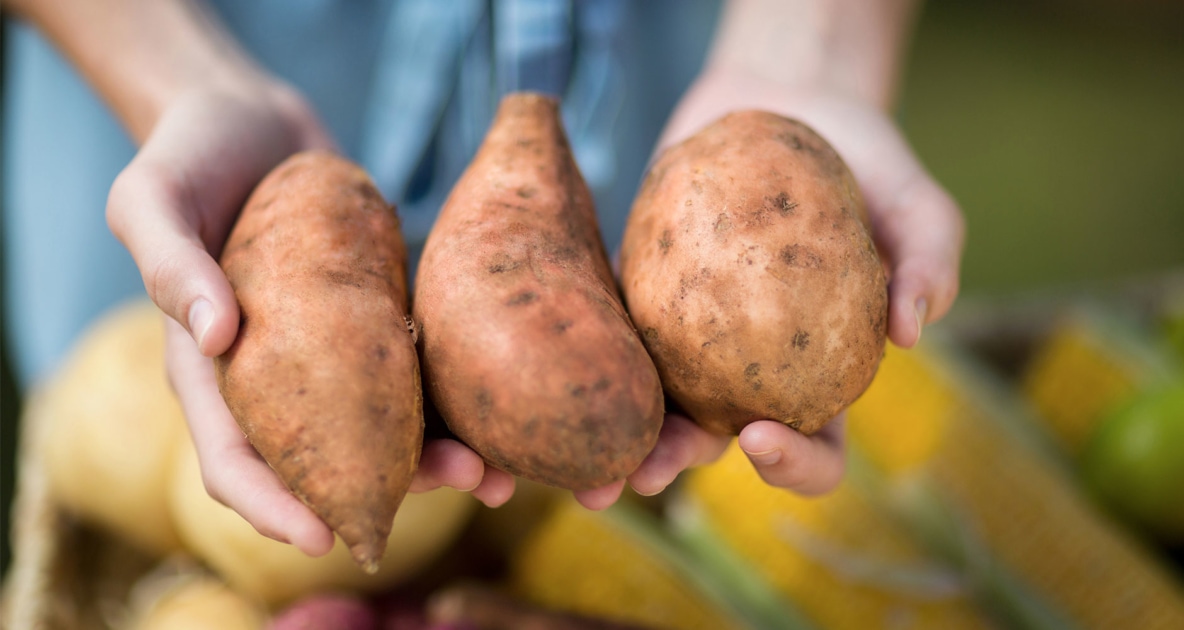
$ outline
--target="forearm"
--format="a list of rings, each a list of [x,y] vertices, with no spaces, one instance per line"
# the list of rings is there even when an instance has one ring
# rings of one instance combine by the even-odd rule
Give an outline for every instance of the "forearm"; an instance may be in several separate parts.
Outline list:
[[[745,73],[788,85],[824,86],[886,109],[892,106],[904,56],[919,0],[728,0],[706,65],[710,69]]]
[[[202,5],[195,0],[11,0],[4,5],[33,24],[69,59],[112,109],[138,143],[145,140],[163,111],[180,93],[197,84],[232,83],[255,72],[251,64]]]

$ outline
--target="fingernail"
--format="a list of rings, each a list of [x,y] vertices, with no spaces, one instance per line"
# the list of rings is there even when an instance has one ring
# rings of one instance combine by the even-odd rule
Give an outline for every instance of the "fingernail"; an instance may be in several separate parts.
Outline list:
[[[763,466],[768,466],[776,464],[782,459],[782,453],[780,449],[774,449],[757,453],[753,453],[745,451],[748,456],[756,465]]]
[[[199,349],[201,348],[204,340],[213,322],[214,316],[214,311],[211,303],[204,298],[199,298],[191,305],[188,316],[188,321],[191,334],[197,343]]]
[[[667,485],[662,485],[651,491],[652,490],[648,490],[644,491],[634,487],[634,491],[638,494],[645,497],[651,497],[659,494],[666,489]]]
[[[923,328],[927,315],[927,302],[925,298],[919,298],[915,305],[915,314],[917,322],[917,340],[919,343]]]

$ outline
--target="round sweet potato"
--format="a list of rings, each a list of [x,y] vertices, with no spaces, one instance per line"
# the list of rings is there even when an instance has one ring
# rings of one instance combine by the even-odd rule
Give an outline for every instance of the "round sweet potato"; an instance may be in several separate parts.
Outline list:
[[[422,394],[417,356],[407,318],[406,252],[396,216],[362,169],[332,154],[315,152],[295,155],[275,168],[252,193],[226,244],[220,261],[240,304],[243,321],[231,350],[215,360],[220,391],[248,439],[284,482],[347,543],[359,564],[372,573],[383,553],[394,516],[416,471],[423,438]]]
[[[887,293],[884,269],[871,238],[865,210],[856,183],[835,150],[804,124],[769,113],[749,111],[730,114],[660,156],[646,177],[627,224],[621,255],[622,282],[628,309],[656,365],[668,394],[699,424],[718,433],[737,433],[752,420],[775,419],[809,435],[855,400],[871,382],[884,350],[887,324]]]
[[[663,398],[656,370],[621,304],[600,235],[591,196],[572,158],[555,101],[537,94],[513,94],[505,98],[478,154],[452,191],[425,246],[418,271],[414,312],[421,325],[422,360],[426,387],[450,429],[491,464],[510,473],[545,484],[575,490],[599,487],[622,479],[635,469],[655,445],[663,417]]]

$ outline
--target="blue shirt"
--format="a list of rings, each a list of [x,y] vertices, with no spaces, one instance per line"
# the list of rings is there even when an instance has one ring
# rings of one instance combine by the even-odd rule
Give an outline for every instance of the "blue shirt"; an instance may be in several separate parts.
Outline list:
[[[564,120],[576,158],[597,202],[602,231],[610,251],[616,249],[631,200],[667,115],[700,66],[718,13],[718,0],[217,0],[210,3],[228,29],[260,64],[303,92],[348,156],[363,164],[398,210],[413,257],[430,229],[440,205],[478,147],[501,95],[514,90],[542,91],[561,97]],[[88,322],[115,303],[144,293],[142,282],[130,256],[105,227],[106,195],[114,178],[134,155],[135,147],[93,92],[37,32],[14,20],[7,34],[3,192],[7,345],[20,383],[27,386],[55,366]]]

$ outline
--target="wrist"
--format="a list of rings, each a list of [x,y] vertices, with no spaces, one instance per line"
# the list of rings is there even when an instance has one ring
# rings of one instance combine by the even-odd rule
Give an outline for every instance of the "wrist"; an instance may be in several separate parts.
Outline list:
[[[251,101],[265,100],[275,88],[275,81],[254,63],[223,30],[207,9],[192,2],[167,2],[173,10],[170,15],[158,15],[160,23],[169,25],[167,38],[143,33],[144,38],[118,52],[126,65],[121,71],[108,74],[94,73],[96,86],[138,143],[142,143],[167,111],[189,95],[196,93],[215,93]]]
[[[113,111],[136,141],[142,144],[165,110],[185,93],[198,89],[242,90],[263,78],[246,55],[240,50],[205,6],[197,0],[40,0],[18,7],[18,13],[49,38],[73,64]]]
[[[137,78],[135,87],[107,100],[138,144],[142,144],[168,110],[192,95],[202,93],[212,93],[250,101],[265,100],[272,88],[270,79],[262,74],[247,68],[224,63],[179,62],[173,71],[163,71]]]
[[[918,4],[917,0],[728,0],[705,71],[759,79],[791,89],[845,95],[885,110],[892,106],[908,39]]]

